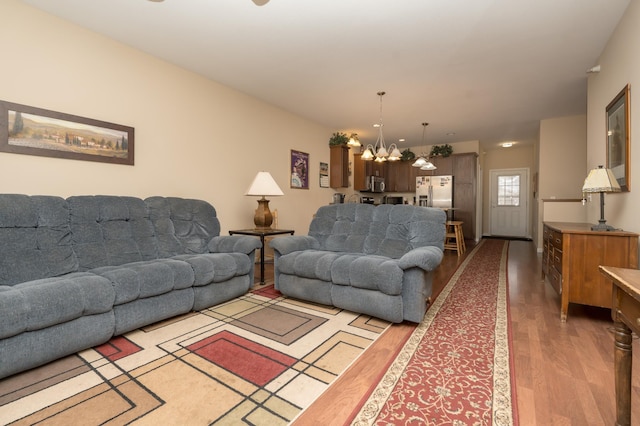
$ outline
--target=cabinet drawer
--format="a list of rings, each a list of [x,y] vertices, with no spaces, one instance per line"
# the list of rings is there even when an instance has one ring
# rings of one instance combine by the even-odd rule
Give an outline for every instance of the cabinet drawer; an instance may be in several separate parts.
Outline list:
[[[559,232],[555,231],[551,231],[551,244],[558,249],[561,250],[563,249],[563,234]]]
[[[557,271],[562,271],[563,255],[563,251],[556,248],[554,248],[552,252],[552,256],[550,262]]]
[[[549,282],[554,289],[558,294],[562,294],[562,276],[558,271],[558,270],[553,267],[550,267],[548,276]]]

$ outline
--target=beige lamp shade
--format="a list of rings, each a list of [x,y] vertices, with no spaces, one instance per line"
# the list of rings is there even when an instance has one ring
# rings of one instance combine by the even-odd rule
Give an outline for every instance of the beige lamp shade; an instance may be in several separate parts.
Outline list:
[[[604,217],[604,209],[605,204],[604,199],[604,193],[618,192],[622,191],[613,173],[610,169],[603,168],[603,166],[598,166],[600,167],[591,170],[584,182],[582,190],[583,193],[600,193],[600,216],[599,223],[590,228],[594,231],[612,231],[616,229],[612,226],[608,225]]]
[[[252,196],[261,196],[262,198],[258,200],[258,208],[255,210],[254,221],[256,228],[270,228],[274,220],[269,208],[269,201],[264,196],[282,196],[284,194],[275,181],[269,172],[262,171],[257,174],[245,195]]]
[[[600,166],[591,170],[584,182],[582,192],[588,193],[603,192],[620,192],[621,189],[611,169],[607,169]]]
[[[257,174],[245,195],[254,196],[280,196],[284,195],[284,194],[268,171],[261,171],[257,173]]]

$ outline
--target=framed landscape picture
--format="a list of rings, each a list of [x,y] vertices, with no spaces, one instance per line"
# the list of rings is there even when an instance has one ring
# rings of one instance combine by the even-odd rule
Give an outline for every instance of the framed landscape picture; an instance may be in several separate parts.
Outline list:
[[[6,152],[51,157],[129,165],[134,165],[134,129],[130,127],[24,105],[0,101],[0,152]]]
[[[291,150],[290,164],[291,176],[291,188],[305,189],[309,189],[309,154],[299,151]]]
[[[630,191],[630,138],[629,115],[629,85],[626,85],[609,104],[606,108],[606,124],[607,128],[606,133],[607,139],[606,168],[611,169],[618,182],[622,191]]]

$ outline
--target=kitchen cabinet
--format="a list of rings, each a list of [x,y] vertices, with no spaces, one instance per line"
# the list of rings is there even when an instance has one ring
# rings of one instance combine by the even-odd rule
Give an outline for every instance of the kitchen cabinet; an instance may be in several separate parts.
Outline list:
[[[560,318],[563,323],[567,319],[569,303],[573,303],[608,308],[612,307],[612,283],[601,274],[598,269],[599,265],[638,269],[638,234],[622,231],[591,231],[591,223],[555,222],[544,222],[543,237],[542,275],[561,296]]]
[[[330,147],[330,156],[329,179],[329,186],[332,188],[340,188],[349,187],[349,147],[344,145],[335,145]]]
[[[431,157],[430,160],[437,168],[436,170],[431,170],[427,171],[423,170],[419,170],[417,174],[419,176],[426,176],[449,175],[453,175],[453,169],[454,159],[457,156],[464,154],[458,154],[445,157],[439,156]]]
[[[387,163],[386,178],[386,192],[415,192],[415,187],[417,172],[418,168],[412,167],[413,161],[394,161]]]
[[[387,162],[366,161],[361,159],[361,153],[354,154],[353,166],[354,191],[367,191],[367,176],[386,177],[386,167]]]
[[[453,193],[453,201],[455,220],[463,222],[462,229],[465,237],[475,239],[476,223],[477,181],[477,153],[466,153],[464,154],[455,154],[448,157],[452,159],[452,171],[454,188]],[[446,173],[437,173],[440,174],[448,174]]]

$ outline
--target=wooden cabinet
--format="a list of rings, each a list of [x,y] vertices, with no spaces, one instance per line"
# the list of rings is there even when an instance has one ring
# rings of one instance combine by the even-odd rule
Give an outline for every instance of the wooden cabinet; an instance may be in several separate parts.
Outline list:
[[[412,167],[413,161],[395,161],[387,163],[386,178],[386,192],[415,192],[415,185],[417,173],[416,173],[419,168]]]
[[[436,170],[424,171],[426,170],[419,170],[417,173],[418,176],[428,176],[449,175],[453,175],[453,166],[456,158],[462,155],[467,155],[465,154],[456,154],[446,157],[437,156],[435,157],[431,157],[430,160],[436,167]]]
[[[344,145],[335,145],[330,147],[330,156],[329,183],[331,188],[338,188],[349,187],[348,162],[349,164],[349,147]]]
[[[455,219],[463,222],[462,229],[466,238],[475,239],[476,225],[477,182],[477,153],[455,154],[447,158],[452,158],[452,171],[454,187],[453,200]]]
[[[591,223],[544,222],[543,234],[542,279],[546,277],[551,285],[561,295],[561,306],[560,313],[561,321],[566,321],[569,303],[574,303],[607,308],[611,308],[612,300],[612,283],[598,272],[598,265],[638,269],[638,234],[621,231],[591,231]]]
[[[353,167],[354,191],[367,191],[367,182],[366,180],[368,176],[386,177],[386,173],[385,166],[387,162],[365,161],[361,159],[361,153],[354,154]]]

